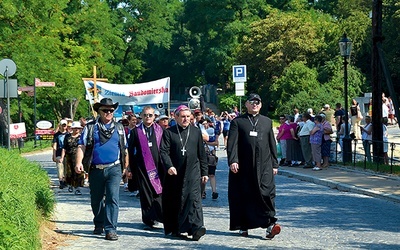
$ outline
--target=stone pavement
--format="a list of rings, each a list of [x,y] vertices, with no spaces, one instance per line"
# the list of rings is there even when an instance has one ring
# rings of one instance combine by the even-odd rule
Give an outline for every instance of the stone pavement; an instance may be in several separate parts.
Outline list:
[[[386,199],[400,203],[400,177],[369,172],[365,171],[355,170],[336,165],[320,171],[314,171],[311,169],[304,169],[301,167],[280,167],[279,174],[285,176],[321,185],[327,186],[331,188],[341,190],[339,191],[351,192]]]

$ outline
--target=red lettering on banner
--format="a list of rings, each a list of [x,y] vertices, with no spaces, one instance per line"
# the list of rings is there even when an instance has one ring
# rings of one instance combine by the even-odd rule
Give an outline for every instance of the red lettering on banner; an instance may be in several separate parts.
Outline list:
[[[154,88],[150,89],[137,91],[129,91],[129,97],[139,96],[150,95],[161,94],[168,93],[169,91],[169,89],[164,87],[160,87],[162,88],[152,89]]]

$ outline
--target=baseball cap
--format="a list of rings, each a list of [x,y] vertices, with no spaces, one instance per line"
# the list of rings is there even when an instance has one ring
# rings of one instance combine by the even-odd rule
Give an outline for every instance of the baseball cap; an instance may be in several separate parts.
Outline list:
[[[199,109],[196,109],[194,112],[194,114],[198,113],[202,113],[203,112]]]
[[[247,101],[249,101],[256,100],[261,101],[261,99],[259,95],[254,93],[252,93],[248,96]]]
[[[169,119],[169,117],[165,115],[161,115],[159,118],[159,120],[165,119]]]
[[[63,124],[67,125],[68,122],[66,121],[68,120],[62,119],[60,122],[61,125],[65,125]]]
[[[325,108],[329,109],[330,107],[330,105],[329,104],[325,104],[324,107]]]
[[[73,121],[71,127],[72,128],[82,128],[82,127],[79,121]]]

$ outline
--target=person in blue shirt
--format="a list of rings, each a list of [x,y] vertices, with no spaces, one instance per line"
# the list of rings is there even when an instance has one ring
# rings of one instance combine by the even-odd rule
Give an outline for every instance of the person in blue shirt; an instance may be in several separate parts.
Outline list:
[[[86,125],[79,140],[78,145],[75,170],[78,173],[82,173],[86,168],[89,172],[89,182],[92,211],[94,215],[93,221],[95,226],[93,234],[101,235],[105,230],[105,240],[118,240],[117,229],[117,223],[119,208],[119,196],[120,184],[122,173],[122,165],[126,170],[129,163],[127,147],[127,141],[123,125],[113,120],[114,112],[118,106],[118,102],[114,104],[111,98],[103,98],[100,102],[93,105],[93,109],[99,114],[98,118]]]

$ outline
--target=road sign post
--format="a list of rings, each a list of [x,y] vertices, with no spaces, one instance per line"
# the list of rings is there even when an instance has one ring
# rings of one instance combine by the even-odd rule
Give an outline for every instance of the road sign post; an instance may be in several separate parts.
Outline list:
[[[39,78],[35,78],[34,81],[34,122],[35,126],[34,133],[34,147],[38,146],[37,145],[36,125],[36,120],[37,122],[36,115],[36,88],[39,87],[55,87],[55,82],[42,82]]]
[[[235,92],[236,96],[239,96],[239,102],[240,102],[239,107],[240,113],[242,109],[241,104],[241,96],[244,96],[245,94],[245,83],[247,79],[247,74],[246,65],[234,65],[233,68],[233,81],[235,84]]]

